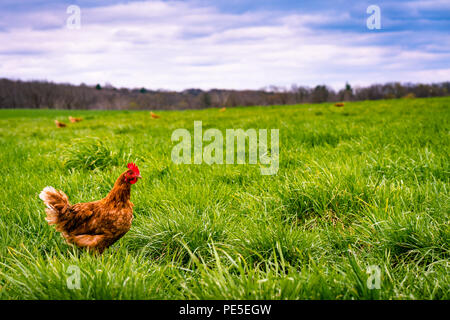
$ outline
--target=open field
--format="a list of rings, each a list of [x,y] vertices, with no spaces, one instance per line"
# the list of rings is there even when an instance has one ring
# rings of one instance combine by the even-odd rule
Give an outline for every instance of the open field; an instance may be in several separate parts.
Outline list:
[[[0,299],[449,299],[449,250],[450,236],[449,213],[449,142],[450,98],[428,98],[346,103],[342,109],[331,104],[235,108],[220,112],[214,110],[157,112],[161,119],[151,119],[149,112],[12,110],[0,110],[0,189]],[[72,203],[96,200],[106,195],[129,160],[137,163],[144,178],[132,187],[135,218],[130,232],[100,257],[95,256],[67,245],[59,234],[44,221],[44,205],[37,195],[48,184],[66,192]],[[174,165],[171,160],[171,133],[178,128],[193,130],[194,120],[203,120],[203,128],[218,128],[223,132],[230,128],[280,129],[280,162],[277,176],[260,175],[259,165]],[[378,266],[381,272],[380,289],[368,289],[368,266]],[[81,272],[81,289],[68,289],[69,266],[78,266]],[[53,119],[66,122],[69,115],[84,117],[83,121],[58,130]]]

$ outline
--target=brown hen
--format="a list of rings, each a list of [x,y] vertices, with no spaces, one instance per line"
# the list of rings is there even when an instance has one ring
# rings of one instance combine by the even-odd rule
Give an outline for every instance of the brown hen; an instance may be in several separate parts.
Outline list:
[[[133,163],[128,163],[128,170],[121,174],[115,183],[113,188],[106,197],[100,200],[96,201],[71,205],[65,193],[57,190],[52,187],[45,187],[39,196],[44,202],[47,207],[45,210],[47,215],[46,220],[51,225],[55,225],[57,231],[59,231],[69,244],[73,244],[83,248],[101,253],[118,240],[129,231],[133,218],[133,204],[130,200],[131,185],[135,183],[141,178],[139,170]]]

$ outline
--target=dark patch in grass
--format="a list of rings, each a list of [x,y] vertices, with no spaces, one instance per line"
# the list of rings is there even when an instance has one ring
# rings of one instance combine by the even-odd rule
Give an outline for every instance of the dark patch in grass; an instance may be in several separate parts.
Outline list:
[[[41,131],[35,131],[30,134],[31,139],[32,138],[42,139],[46,137],[48,136]]]
[[[246,176],[241,174],[236,173],[234,174],[228,174],[221,176],[216,177],[215,179],[216,181],[225,183],[231,185],[235,185],[235,184],[239,185],[243,185],[247,183],[249,180],[250,179]]]
[[[144,127],[141,125],[135,126],[137,125],[123,125],[125,126],[120,126],[116,128],[112,129],[115,134],[123,135],[121,134],[137,133],[137,132],[142,130]]]
[[[336,147],[339,143],[339,142],[344,140],[348,140],[352,138],[352,136],[347,134],[342,134],[326,132],[308,132],[303,134],[299,138],[300,142],[310,147],[324,146],[328,145],[329,146]]]
[[[336,221],[350,216],[350,214],[362,209],[364,205],[358,198],[367,198],[365,191],[355,194],[350,192],[342,187],[331,185],[302,185],[295,187],[291,187],[286,190],[280,195],[284,206],[284,212],[291,217],[295,216],[301,221],[313,218],[319,217],[330,220],[330,222]]]

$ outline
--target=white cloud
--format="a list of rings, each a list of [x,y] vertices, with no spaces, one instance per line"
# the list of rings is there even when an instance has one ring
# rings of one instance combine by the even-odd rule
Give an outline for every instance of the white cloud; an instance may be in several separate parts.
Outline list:
[[[410,1],[405,3],[405,4],[408,8],[421,9],[434,9],[432,10],[441,9],[450,9],[450,2],[447,0],[419,0],[415,1]]]
[[[221,13],[212,6],[199,7],[189,2],[143,2],[82,9],[82,26],[80,30],[65,29],[65,20],[68,16],[64,10],[50,12],[34,13],[31,21],[29,15],[11,18],[10,30],[0,33],[0,43],[5,44],[0,51],[0,73],[2,77],[29,79],[46,79],[58,82],[85,83],[92,84],[110,82],[116,86],[160,88],[181,90],[194,87],[207,88],[260,88],[271,84],[289,86],[294,83],[304,85],[329,84],[340,89],[346,81],[356,84],[393,81],[416,82],[428,79],[435,81],[448,80],[448,65],[430,70],[423,64],[435,61],[450,61],[448,51],[437,52],[406,49],[395,43],[388,45],[372,45],[373,41],[393,35],[386,33],[357,33],[328,30],[317,31],[315,26],[338,19],[331,13],[316,15],[287,14],[280,12],[256,12],[240,14]],[[62,24],[57,28],[40,28],[46,25],[56,26],[59,20]],[[341,15],[341,19],[349,19],[349,15]],[[44,17],[43,22],[36,17]]]

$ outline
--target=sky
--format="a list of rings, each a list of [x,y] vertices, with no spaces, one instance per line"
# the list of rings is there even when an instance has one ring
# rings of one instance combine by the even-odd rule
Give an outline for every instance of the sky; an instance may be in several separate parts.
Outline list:
[[[162,1],[76,0],[69,1],[39,0],[0,0],[0,78],[27,80],[45,80],[60,83],[84,84],[92,85],[109,83],[116,87],[180,90],[191,88],[212,89],[260,89],[274,85],[279,87],[327,85],[335,89],[343,88],[348,81],[353,87],[396,81],[404,83],[430,83],[450,80],[450,0],[363,1],[323,0],[310,1],[290,0],[215,0]],[[366,20],[372,15],[366,11],[371,4],[380,7],[381,29],[368,29]],[[71,4],[80,7],[80,29],[73,28],[72,13],[66,11]]]

